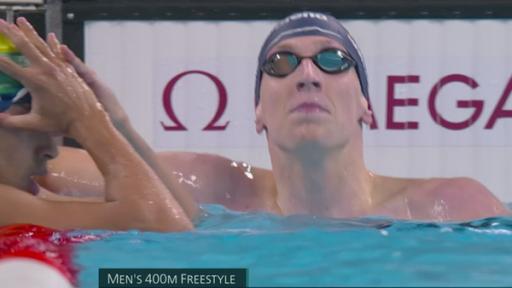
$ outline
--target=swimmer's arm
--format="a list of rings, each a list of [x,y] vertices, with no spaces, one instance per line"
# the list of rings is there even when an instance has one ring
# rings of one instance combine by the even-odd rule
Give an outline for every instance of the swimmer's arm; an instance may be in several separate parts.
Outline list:
[[[4,223],[19,223],[19,221],[37,223],[39,216],[49,225],[93,228],[104,228],[107,222],[110,229],[133,229],[167,231],[192,229],[192,224],[174,198],[154,173],[137,154],[113,126],[109,118],[91,90],[78,76],[55,56],[33,28],[24,18],[18,18],[17,25],[8,25],[5,21],[0,23],[0,29],[4,35],[8,36],[32,65],[24,68],[7,59],[2,58],[0,70],[20,81],[29,89],[33,98],[30,112],[22,115],[2,115],[1,124],[5,127],[20,128],[39,131],[43,133],[65,134],[77,140],[89,153],[104,177],[106,190],[105,203],[87,203],[49,202],[29,195],[6,189],[0,196],[0,217]],[[81,215],[75,223],[69,219],[57,220],[55,210]],[[53,48],[58,45],[56,37],[49,37],[50,44]],[[24,198],[30,196],[34,198]]]
[[[96,203],[100,203],[105,202],[104,197],[77,197],[62,195],[46,191],[45,189],[41,189],[37,195],[40,198],[48,201],[73,202],[83,202]]]
[[[195,219],[199,213],[199,208],[193,197],[177,185],[166,172],[151,148],[132,126],[127,115],[122,107],[119,103],[113,91],[98,78],[95,72],[84,63],[66,46],[62,46],[61,49],[62,54],[67,62],[72,65],[78,74],[91,88],[94,92],[98,100],[103,104],[113,123],[118,130],[132,146],[139,155],[153,170],[167,188],[174,196],[190,219]]]
[[[56,202],[44,200],[25,192],[12,187],[0,184],[0,191],[2,198],[0,202],[0,225],[21,224],[29,223],[59,229],[120,229],[124,230],[128,229],[132,229],[137,226],[144,227],[145,223],[138,223],[135,221],[140,221],[125,209],[122,202],[98,203],[64,202]],[[118,213],[122,210],[122,214]]]
[[[194,201],[201,203],[214,203],[223,205],[231,209],[240,210],[245,210],[244,203],[251,203],[256,205],[255,199],[259,198],[258,191],[271,191],[273,181],[268,181],[272,174],[269,170],[253,167],[245,166],[222,156],[210,154],[189,152],[166,152],[157,152],[157,158],[163,166],[168,177],[172,177],[174,182],[178,184],[180,190],[194,197]],[[59,156],[48,163],[50,174],[36,179],[40,185],[53,193],[65,196],[80,197],[105,198],[104,185],[101,174],[88,153],[82,149],[67,147],[59,147]]]
[[[197,218],[199,214],[199,208],[197,203],[194,199],[192,194],[182,188],[182,186],[171,178],[169,171],[166,170],[161,162],[157,157],[156,154],[143,138],[139,135],[128,120],[115,126],[118,130],[132,146],[139,155],[153,170],[167,188],[173,195],[185,212],[189,218],[193,220]]]
[[[106,188],[104,200],[93,202],[77,201],[71,197],[65,197],[53,195],[53,199],[43,199],[9,186],[0,185],[0,225],[20,223],[30,223],[60,229],[106,229],[119,230],[134,229],[164,231],[187,230],[192,228],[192,224],[160,181],[130,147],[108,121],[108,125],[98,123],[94,124],[94,119],[88,119],[92,122],[83,125],[92,125],[98,129],[95,134],[88,135],[88,139],[83,139],[80,132],[75,134],[75,138],[82,141],[83,145],[91,151],[92,156],[97,162],[105,177]],[[43,191],[41,197],[52,194]],[[88,126],[77,130],[89,131]]]
[[[70,129],[70,135],[78,141],[89,153],[105,179],[105,201],[118,204],[106,203],[102,205],[115,206],[116,219],[123,220],[118,218],[130,212],[135,215],[129,218],[139,218],[143,221],[135,221],[136,226],[131,228],[147,230],[187,230],[193,227],[190,221],[175,199],[151,169],[137,154],[114,127],[102,110],[96,115],[89,114],[87,120],[74,122]],[[93,204],[81,203],[86,207]]]
[[[49,161],[48,166],[49,173],[43,176],[34,177],[39,185],[54,194],[65,196],[71,196],[75,198],[93,198],[104,199],[105,195],[104,191],[105,187],[103,177],[89,154],[85,150],[77,148],[65,147],[60,146],[59,149],[58,157]]]

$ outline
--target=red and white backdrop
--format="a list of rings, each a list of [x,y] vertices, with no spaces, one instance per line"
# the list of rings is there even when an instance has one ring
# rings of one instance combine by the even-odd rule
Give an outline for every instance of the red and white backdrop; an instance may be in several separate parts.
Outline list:
[[[371,103],[376,120],[373,126],[365,128],[365,160],[370,169],[380,174],[408,177],[439,177],[468,176],[478,179],[503,201],[512,202],[512,98],[512,50],[512,20],[355,20],[343,22],[357,41],[364,55],[368,70]],[[270,21],[92,21],[85,24],[85,59],[114,89],[138,131],[157,150],[183,150],[216,153],[257,166],[271,167],[264,135],[257,135],[254,127],[254,81],[257,55],[264,38],[275,23]]]

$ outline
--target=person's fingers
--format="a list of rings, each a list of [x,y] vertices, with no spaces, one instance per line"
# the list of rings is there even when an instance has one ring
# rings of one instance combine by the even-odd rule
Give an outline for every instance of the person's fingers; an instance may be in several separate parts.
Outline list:
[[[42,55],[48,59],[53,60],[56,56],[50,49],[29,22],[23,17],[18,17],[16,21],[20,31],[24,34],[28,41],[30,41],[39,51]]]
[[[61,45],[60,48],[62,54],[65,60],[72,65],[79,74],[85,70],[86,70],[85,64],[81,61],[67,45]]]
[[[56,33],[49,33],[47,37],[47,43],[50,48],[50,49],[61,63],[68,69],[72,72],[76,74],[76,69],[68,62],[63,54],[61,47],[62,45],[57,38],[55,34]]]
[[[41,65],[48,65],[47,60],[39,51],[25,36],[19,29],[16,25],[8,23],[4,20],[0,18],[0,32],[12,41],[15,46],[28,60],[28,61],[34,65],[36,64]]]
[[[50,49],[54,55],[58,58],[63,61],[65,61],[64,55],[63,57],[60,47],[60,44],[55,34],[56,33],[49,33],[47,37],[47,43]]]
[[[63,55],[65,60],[71,63],[75,62],[76,61],[80,61],[80,60],[68,46],[64,44],[63,44],[60,46],[62,54]]]
[[[21,129],[36,130],[41,130],[41,126],[42,124],[41,119],[37,119],[39,118],[31,113],[22,115],[11,115],[3,113],[0,113],[0,126],[7,128]]]
[[[71,49],[65,45],[61,45],[61,49],[62,55],[63,55],[65,60],[72,65],[78,75],[87,83],[91,83],[94,79],[95,74],[91,71],[91,70],[81,59],[77,57]]]
[[[13,78],[19,80],[17,81],[23,82],[23,81],[25,77],[24,68],[23,68],[14,62],[10,59],[6,57],[0,56],[0,70],[8,75]]]

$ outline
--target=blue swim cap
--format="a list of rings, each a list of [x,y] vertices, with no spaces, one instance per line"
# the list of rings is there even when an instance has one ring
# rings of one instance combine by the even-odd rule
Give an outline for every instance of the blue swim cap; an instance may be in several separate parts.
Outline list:
[[[5,101],[3,98],[0,98],[0,112],[4,112],[5,111],[10,107],[12,103],[11,101],[6,99]]]
[[[335,40],[346,48],[349,56],[356,62],[355,66],[363,95],[367,98],[369,97],[367,76],[365,67],[362,56],[355,42],[349,33],[341,23],[334,17],[322,13],[312,12],[300,12],[289,16],[277,24],[266,39],[260,51],[258,59],[258,67],[256,75],[255,96],[255,105],[258,105],[260,97],[260,89],[262,74],[261,67],[266,59],[268,52],[279,42],[290,38],[304,36],[323,36]]]

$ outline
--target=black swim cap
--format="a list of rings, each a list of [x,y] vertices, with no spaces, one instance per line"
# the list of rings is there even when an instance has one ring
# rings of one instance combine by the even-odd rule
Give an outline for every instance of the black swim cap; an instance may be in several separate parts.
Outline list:
[[[346,48],[349,56],[356,62],[355,66],[363,95],[367,98],[369,97],[368,88],[368,83],[366,71],[362,56],[355,42],[349,33],[341,23],[334,17],[322,13],[312,12],[300,12],[289,16],[277,24],[266,39],[260,51],[258,59],[258,67],[256,75],[255,96],[255,105],[258,105],[260,97],[260,89],[262,74],[261,67],[266,59],[268,52],[278,43],[283,40],[295,37],[306,36],[323,36],[335,40]]]

